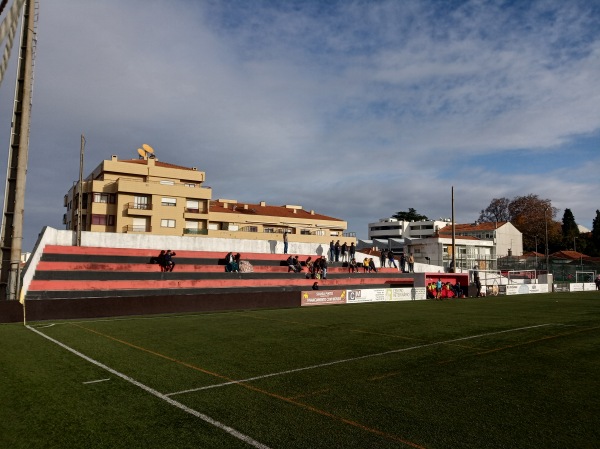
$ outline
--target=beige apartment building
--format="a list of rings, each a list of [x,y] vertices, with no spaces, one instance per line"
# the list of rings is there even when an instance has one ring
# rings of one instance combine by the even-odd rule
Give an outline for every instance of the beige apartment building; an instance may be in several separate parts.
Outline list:
[[[64,198],[64,205],[67,210],[62,218],[67,230],[77,230],[80,215],[82,231],[218,238],[260,240],[281,240],[283,232],[289,232],[289,242],[329,244],[330,240],[343,237],[348,223],[339,219],[304,210],[301,206],[290,205],[274,206],[261,202],[257,204],[240,203],[236,200],[212,199],[212,188],[204,187],[205,173],[193,168],[179,166],[159,161],[153,154],[140,151],[140,159],[119,160],[114,154],[110,160],[105,160],[82,182],[81,211],[79,215],[79,182],[75,182]],[[344,236],[346,242],[355,241],[354,237]]]

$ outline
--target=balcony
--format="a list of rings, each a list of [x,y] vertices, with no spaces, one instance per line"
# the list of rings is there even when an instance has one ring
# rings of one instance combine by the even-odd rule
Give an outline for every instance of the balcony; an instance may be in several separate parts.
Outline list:
[[[142,204],[130,202],[125,204],[125,208],[127,209],[128,215],[137,215],[148,216],[152,215],[152,204]]]
[[[208,210],[201,208],[189,208],[187,206],[184,210],[184,218],[194,219],[203,218],[208,214]]]
[[[183,230],[184,235],[208,235],[208,230],[206,229],[187,229],[187,228]]]
[[[128,225],[123,227],[123,232],[126,233],[148,233],[152,232],[152,226],[148,225]]]

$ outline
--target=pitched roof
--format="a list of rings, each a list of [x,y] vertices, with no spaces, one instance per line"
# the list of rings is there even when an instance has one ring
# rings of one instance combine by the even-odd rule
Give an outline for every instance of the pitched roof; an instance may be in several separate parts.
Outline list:
[[[510,222],[506,221],[502,221],[500,222],[485,222],[470,224],[455,224],[455,232],[470,231],[486,231],[495,230]]]
[[[590,258],[591,257],[576,251],[568,250],[562,250],[564,251],[560,251],[550,254],[551,257],[561,259],[577,260]]]
[[[231,213],[249,215],[280,217],[285,217],[297,219],[337,221],[341,222],[344,220],[316,213],[312,213],[301,208],[291,208],[283,206],[277,206],[257,204],[220,202],[214,199],[210,204],[210,211],[220,213]]]

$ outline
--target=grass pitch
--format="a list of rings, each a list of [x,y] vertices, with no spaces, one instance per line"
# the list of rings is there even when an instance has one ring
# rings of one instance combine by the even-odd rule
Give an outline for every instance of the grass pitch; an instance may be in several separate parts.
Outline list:
[[[0,447],[105,448],[423,448],[430,449],[453,448],[600,448],[600,292],[585,292],[455,300],[358,304],[352,305],[60,322],[0,325]]]

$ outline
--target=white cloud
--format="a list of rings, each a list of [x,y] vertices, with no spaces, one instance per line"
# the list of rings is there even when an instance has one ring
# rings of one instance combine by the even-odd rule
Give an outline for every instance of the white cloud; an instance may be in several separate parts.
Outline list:
[[[556,207],[571,207],[577,220],[590,228],[600,190],[593,168],[597,166],[600,129],[600,11],[584,1],[514,3],[469,1],[463,3],[411,1],[274,3],[270,2],[102,1],[57,0],[41,5],[27,196],[28,204],[57,204],[56,214],[27,207],[28,235],[35,237],[45,223],[60,227],[62,197],[78,174],[79,134],[87,134],[86,171],[114,153],[122,158],[135,157],[138,146],[147,142],[156,149],[159,159],[204,170],[215,196],[279,204],[292,203],[350,221],[349,229],[365,237],[368,223],[411,207],[434,218],[450,215],[450,186],[457,188],[457,220],[469,222],[495,197],[533,193],[551,199]],[[577,163],[539,168],[545,154],[574,151],[587,154]],[[532,170],[503,171],[503,157],[514,156],[519,149]],[[5,79],[0,94],[5,103],[12,94],[12,86]],[[1,111],[5,123],[11,114]]]

